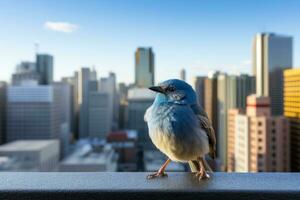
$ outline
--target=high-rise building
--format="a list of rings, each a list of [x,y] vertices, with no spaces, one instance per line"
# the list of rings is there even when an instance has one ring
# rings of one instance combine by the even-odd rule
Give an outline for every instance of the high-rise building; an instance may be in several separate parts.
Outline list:
[[[89,133],[88,124],[88,114],[89,116],[88,110],[89,100],[89,96],[90,90],[89,92],[90,73],[90,69],[88,68],[81,68],[81,69],[78,74],[78,96],[79,116],[79,138],[84,138],[88,137],[88,131]]]
[[[55,98],[58,103],[58,109],[54,112],[61,113],[61,121],[59,138],[61,142],[61,148],[60,146],[61,152],[61,157],[65,157],[69,152],[70,148],[69,147],[70,141],[72,137],[71,136],[72,113],[72,94],[72,90],[70,84],[63,82],[54,82],[52,85],[54,90]]]
[[[130,129],[137,130],[138,132],[138,139],[140,144],[147,148],[149,147],[152,148],[153,146],[148,134],[148,128],[146,123],[144,120],[144,116],[147,109],[153,103],[155,96],[155,94],[148,89],[144,88],[133,88],[128,90],[128,128]]]
[[[70,105],[71,103],[70,113],[71,119],[70,128],[73,138],[78,138],[78,115],[77,92],[78,92],[77,88],[78,80],[77,82],[76,72],[74,76],[75,77],[66,77],[62,78],[62,83],[63,83],[67,84],[70,88]]]
[[[154,54],[152,50],[152,48],[138,48],[135,53],[135,85],[138,87],[149,87],[153,85],[154,85],[155,80],[154,69]]]
[[[299,172],[300,170],[300,156],[299,158],[300,152],[300,69],[290,69],[284,71],[284,116],[290,119],[290,126],[291,150],[290,148],[291,154],[291,170]]]
[[[2,144],[6,142],[6,118],[7,100],[6,92],[7,90],[7,86],[6,82],[0,82],[0,144]]]
[[[229,138],[227,134],[228,132],[228,110],[232,108],[244,108],[242,104],[245,104],[246,96],[254,92],[253,83],[253,78],[247,75],[238,75],[240,76],[232,75],[228,75],[223,73],[219,73],[217,80],[217,98],[218,106],[217,113],[218,117],[217,140],[217,156],[219,156],[221,163],[221,169],[226,170],[228,158],[227,157],[228,143],[227,139]]]
[[[118,128],[119,106],[119,98],[117,93],[116,82],[116,77],[115,73],[110,72],[108,77],[106,78],[101,78],[100,80],[99,87],[99,91],[100,91],[108,93],[109,101],[109,107],[111,115],[111,120],[110,125],[111,123],[111,128],[109,129],[117,130]]]
[[[271,106],[272,114],[277,115],[283,115],[283,70],[293,67],[293,44],[292,37],[278,35],[271,33],[260,33],[255,36],[253,43],[253,73],[256,77],[256,94],[260,96],[269,96],[271,99]]]
[[[229,81],[228,75],[222,73],[218,75],[217,82],[217,89],[218,109],[217,113],[218,117],[218,132],[216,133],[217,145],[217,156],[220,160],[221,164],[221,170],[224,171],[226,170],[227,162],[227,114],[227,110],[232,107],[229,106],[230,95],[231,88],[229,88],[228,79]]]
[[[256,91],[255,84],[255,78],[254,76],[250,76],[246,74],[242,74],[237,77],[237,84],[236,107],[239,108],[245,109],[247,100],[246,101],[247,96],[252,95],[250,94],[255,94],[255,89]]]
[[[235,172],[287,172],[290,170],[289,129],[289,124],[288,119],[282,116],[272,116],[270,106],[270,97],[259,97],[255,95],[251,95],[247,97],[247,108],[246,115],[241,114],[237,114],[235,118],[235,168]]]
[[[53,67],[54,61],[53,56],[45,54],[37,54],[36,57],[36,69],[38,73],[40,76],[40,84],[45,85],[51,84],[53,81]]]
[[[181,80],[186,81],[186,70],[185,69],[181,69],[180,72],[180,78]]]
[[[118,91],[119,97],[119,121],[118,125],[120,130],[123,130],[127,128],[127,115],[128,95],[128,88],[126,84],[124,83],[119,83]]]
[[[218,100],[217,93],[218,95],[217,88],[218,90],[217,79],[217,74],[212,74],[207,78],[205,79],[204,84],[204,108],[211,122],[216,134],[217,134],[218,130]]]
[[[194,77],[194,86],[195,92],[196,90],[198,104],[203,108],[206,106],[204,104],[205,100],[205,81],[207,77],[203,76],[196,76],[198,77]],[[211,92],[210,90],[209,92]]]
[[[94,138],[98,138],[105,139],[109,131],[110,133],[112,120],[111,121],[112,111],[109,106],[111,102],[109,97],[109,93],[105,92],[97,91],[94,92],[90,92],[89,103],[89,137]]]
[[[242,110],[237,108],[233,108],[228,110],[228,122],[227,129],[228,127],[227,138],[227,172],[234,172],[235,170],[235,133],[236,127],[235,129],[236,123],[236,117],[237,115],[242,113]]]
[[[60,94],[59,89],[52,86],[26,85],[22,85],[20,86],[9,86],[7,90],[7,141],[11,141],[23,139],[57,139],[60,137],[62,121],[63,110],[61,109]]]

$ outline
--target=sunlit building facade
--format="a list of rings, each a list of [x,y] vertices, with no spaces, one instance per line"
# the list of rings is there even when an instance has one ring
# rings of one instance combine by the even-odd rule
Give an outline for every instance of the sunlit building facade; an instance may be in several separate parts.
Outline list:
[[[246,114],[237,114],[235,120],[235,159],[234,157],[235,165],[235,172],[286,172],[290,171],[290,155],[289,124],[288,119],[283,116],[271,116],[270,97],[259,97],[255,95],[250,95],[247,99],[247,109]]]
[[[274,33],[261,33],[256,35],[253,41],[253,73],[256,77],[256,94],[262,96],[269,96],[271,99],[271,110],[273,115],[283,115],[283,70],[293,67],[293,42],[292,37],[273,34]]]
[[[135,53],[135,85],[138,87],[149,87],[153,85],[154,85],[155,80],[154,69],[154,54],[152,50],[152,48],[138,48]]]
[[[300,70],[299,68],[297,69],[289,69],[284,71],[284,116],[290,119],[290,126],[291,148],[291,170],[299,172],[300,170]]]

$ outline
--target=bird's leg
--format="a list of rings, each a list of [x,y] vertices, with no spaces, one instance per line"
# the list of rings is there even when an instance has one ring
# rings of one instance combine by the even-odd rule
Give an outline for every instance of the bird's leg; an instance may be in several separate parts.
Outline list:
[[[151,179],[159,177],[164,177],[168,175],[164,172],[167,166],[171,161],[169,158],[160,168],[156,173],[148,175],[147,178],[147,179]]]
[[[198,160],[199,160],[200,167],[200,171],[196,173],[196,176],[200,179],[198,180],[207,179],[211,177],[209,175],[206,171],[205,166],[203,158],[199,158]]]

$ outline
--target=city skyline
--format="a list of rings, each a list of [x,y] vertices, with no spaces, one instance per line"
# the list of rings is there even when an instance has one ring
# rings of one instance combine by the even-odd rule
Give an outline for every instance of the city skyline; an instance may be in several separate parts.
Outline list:
[[[0,80],[10,81],[10,74],[15,70],[15,66],[22,61],[33,61],[35,54],[34,43],[39,42],[39,53],[46,53],[54,56],[54,79],[59,81],[62,76],[71,76],[75,70],[85,66],[95,67],[101,76],[106,76],[110,70],[118,75],[118,82],[134,83],[134,50],[141,46],[152,47],[156,57],[156,82],[171,78],[179,78],[178,72],[184,67],[187,72],[187,81],[191,83],[192,75],[204,75],[213,70],[220,70],[232,73],[241,72],[251,73],[251,41],[256,32],[275,32],[281,34],[294,36],[294,66],[299,66],[299,62],[297,46],[300,45],[297,41],[300,30],[294,25],[298,15],[296,10],[298,2],[293,1],[265,1],[258,3],[258,1],[245,2],[233,1],[215,1],[211,2],[195,1],[167,1],[163,2],[153,1],[129,1],[125,3],[121,1],[90,1],[88,5],[82,2],[75,5],[67,1],[56,3],[27,1],[26,5],[12,1],[2,1],[0,6],[3,11],[0,15],[0,25],[5,28],[0,35],[3,42],[0,48],[0,52],[6,52],[5,56],[0,59],[0,65],[3,70],[0,76]],[[25,30],[29,30],[31,34],[22,34]],[[183,8],[189,12],[180,12]],[[134,9],[130,5],[135,4]]]

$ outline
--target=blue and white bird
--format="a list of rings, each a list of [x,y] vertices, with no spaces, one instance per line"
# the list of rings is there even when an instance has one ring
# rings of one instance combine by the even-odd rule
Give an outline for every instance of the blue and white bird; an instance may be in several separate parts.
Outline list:
[[[213,158],[215,157],[216,146],[216,142],[214,130],[205,112],[198,104],[196,94],[192,87],[185,82],[177,79],[171,79],[161,83],[157,86],[150,87],[149,89],[158,92],[153,103],[147,110],[144,118],[148,125],[149,135],[152,141],[157,148],[169,158],[156,173],[147,176],[148,179],[166,176],[165,170],[168,164],[172,161],[189,163],[192,172],[195,172],[197,177],[200,179],[210,178],[207,172],[211,170],[205,159],[205,155],[208,154]]]

